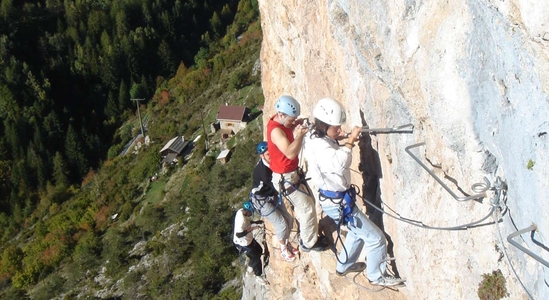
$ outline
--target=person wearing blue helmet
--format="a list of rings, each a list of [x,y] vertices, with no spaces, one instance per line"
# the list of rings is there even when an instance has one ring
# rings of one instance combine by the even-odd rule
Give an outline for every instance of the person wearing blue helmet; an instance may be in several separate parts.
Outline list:
[[[287,261],[293,261],[298,251],[289,241],[290,233],[293,227],[293,218],[288,212],[285,205],[272,183],[272,172],[270,168],[270,157],[267,142],[263,141],[256,146],[256,153],[260,155],[260,159],[254,168],[253,177],[253,185],[250,195],[255,211],[270,222],[274,228],[275,235],[278,240],[282,258]]]
[[[253,270],[257,282],[261,285],[267,284],[267,282],[263,275],[263,267],[261,259],[263,249],[259,243],[254,238],[252,231],[262,228],[259,226],[252,226],[252,224],[263,224],[263,221],[251,221],[251,217],[254,209],[250,200],[244,202],[243,207],[236,212],[234,223],[233,241],[237,249],[241,252],[245,253],[248,258],[248,267]]]
[[[275,104],[276,114],[271,117],[267,125],[267,138],[271,161],[270,167],[273,172],[272,182],[277,191],[285,197],[293,206],[295,216],[299,222],[301,239],[300,244],[301,250],[308,252],[312,250],[317,251],[324,251],[330,247],[325,237],[318,235],[318,223],[314,198],[302,172],[299,168],[299,156],[304,136],[308,131],[308,127],[304,123],[304,119],[298,119],[300,112],[300,106],[296,99],[287,95],[282,95]]]

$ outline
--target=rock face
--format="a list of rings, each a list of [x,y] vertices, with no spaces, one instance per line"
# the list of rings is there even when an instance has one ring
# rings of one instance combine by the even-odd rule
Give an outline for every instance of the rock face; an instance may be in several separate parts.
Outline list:
[[[506,241],[507,236],[534,223],[537,227],[536,233],[525,233],[514,240],[547,262],[549,241],[549,159],[549,2],[521,0],[493,1],[348,0],[332,1],[259,1],[264,37],[261,53],[262,83],[266,101],[265,121],[274,113],[273,104],[281,94],[291,94],[302,103],[302,115],[311,117],[314,104],[323,97],[332,97],[345,104],[348,110],[347,129],[352,125],[386,128],[410,123],[414,125],[413,133],[365,134],[354,151],[355,184],[361,186],[365,198],[373,202],[383,202],[384,209],[399,219],[383,216],[383,228],[390,238],[397,271],[408,283],[398,292],[387,290],[372,294],[353,284],[352,279],[335,277],[335,258],[331,252],[304,254],[294,263],[281,262],[276,249],[272,249],[271,268],[267,273],[271,286],[256,297],[280,299],[475,299],[482,276],[498,269],[503,273],[510,299],[549,299],[549,273],[544,265]],[[493,187],[498,176],[509,188],[499,199],[490,193],[482,199],[457,201],[480,191],[485,176]],[[409,149],[447,188],[440,184],[405,151],[405,147],[422,142],[426,145]],[[459,226],[482,220],[479,224],[467,228]],[[439,231],[428,226],[454,229]],[[402,222],[404,218],[419,222]],[[495,225],[494,218],[503,220]]]

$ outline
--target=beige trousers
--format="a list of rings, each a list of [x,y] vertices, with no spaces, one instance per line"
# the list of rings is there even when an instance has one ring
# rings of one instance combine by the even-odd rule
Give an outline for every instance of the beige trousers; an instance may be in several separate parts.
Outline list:
[[[294,207],[295,216],[299,222],[300,230],[300,235],[302,242],[305,247],[310,248],[317,242],[318,224],[314,196],[309,194],[310,192],[307,186],[299,183],[299,175],[296,170],[288,173],[280,174],[273,172],[272,183],[279,193],[281,193],[279,183],[282,176],[284,179],[284,185],[285,189],[290,191],[290,194],[285,197]],[[293,190],[292,185],[297,189]]]

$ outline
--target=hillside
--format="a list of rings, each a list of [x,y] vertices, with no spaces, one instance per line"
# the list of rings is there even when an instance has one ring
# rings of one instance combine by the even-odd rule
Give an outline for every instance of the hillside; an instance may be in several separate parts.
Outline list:
[[[88,173],[80,184],[71,184],[67,187],[51,184],[39,191],[37,203],[16,232],[4,230],[0,264],[0,299],[65,299],[88,298],[111,299],[239,299],[241,292],[239,280],[240,268],[234,264],[237,254],[231,242],[232,220],[235,209],[247,195],[251,183],[250,174],[257,159],[252,155],[254,147],[262,138],[262,121],[258,107],[263,104],[259,68],[259,49],[262,35],[258,19],[257,2],[241,1],[235,8],[235,17],[226,30],[227,34],[209,42],[194,58],[194,65],[179,64],[173,77],[159,81],[153,96],[140,107],[143,118],[148,120],[146,134],[152,142],[126,155],[118,155],[128,139],[118,139],[99,166]],[[222,141],[221,134],[210,130],[220,106],[227,104],[246,105],[251,113],[247,127],[230,139]],[[186,141],[195,141],[173,167],[161,168],[159,150],[176,135],[183,135]],[[137,116],[131,113],[115,135],[132,136],[141,130]],[[216,156],[225,146],[232,150],[232,155],[226,164],[217,163]],[[149,180],[154,174],[159,174],[156,181]]]

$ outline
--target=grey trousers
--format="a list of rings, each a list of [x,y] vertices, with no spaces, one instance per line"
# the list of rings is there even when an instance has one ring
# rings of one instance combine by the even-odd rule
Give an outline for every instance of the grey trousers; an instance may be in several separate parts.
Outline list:
[[[293,217],[289,214],[283,201],[277,205],[278,200],[279,199],[275,198],[275,202],[267,202],[259,200],[253,199],[254,206],[258,211],[265,219],[271,223],[274,228],[275,234],[277,238],[280,242],[284,242],[289,238],[291,231],[293,227]]]

